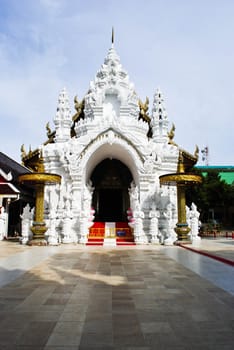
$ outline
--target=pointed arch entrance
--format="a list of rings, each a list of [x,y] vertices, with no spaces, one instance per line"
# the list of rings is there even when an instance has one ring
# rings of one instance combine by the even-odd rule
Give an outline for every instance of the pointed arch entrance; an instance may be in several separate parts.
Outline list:
[[[95,221],[102,222],[127,222],[127,210],[130,206],[128,189],[133,179],[132,175],[130,171],[127,166],[120,161],[116,159],[105,159],[96,166],[91,175],[91,179],[94,189],[92,201],[92,205],[95,210]]]

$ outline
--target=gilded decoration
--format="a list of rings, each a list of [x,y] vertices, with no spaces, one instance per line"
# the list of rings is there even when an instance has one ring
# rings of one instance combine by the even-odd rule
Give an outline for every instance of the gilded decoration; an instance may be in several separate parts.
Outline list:
[[[191,173],[186,173],[185,170],[186,154],[180,149],[179,153],[177,173],[168,174],[160,176],[159,181],[160,179],[160,185],[172,185],[177,186],[177,203],[178,217],[178,221],[174,229],[178,236],[177,243],[190,243],[190,239],[188,237],[188,233],[190,232],[190,228],[188,225],[186,215],[186,206],[185,187],[189,185],[201,183],[202,181],[202,177],[198,175]]]
[[[33,173],[29,174],[24,174],[19,176],[19,180],[21,183],[25,183],[38,184],[40,183],[48,185],[48,184],[61,183],[61,176],[56,174],[44,173]]]
[[[168,137],[169,139],[168,143],[173,145],[178,146],[174,141],[175,131],[175,126],[173,122],[171,129],[168,133]]]
[[[74,107],[76,111],[75,115],[72,118],[72,122],[71,133],[71,137],[74,137],[76,135],[75,128],[75,124],[80,120],[85,118],[84,110],[85,106],[85,99],[83,99],[80,101],[79,102],[77,94],[74,98]]]
[[[193,174],[175,173],[176,174],[172,174],[162,175],[160,178],[160,184],[182,184],[187,185],[185,184],[201,183],[202,181],[202,180],[201,176]]]
[[[148,112],[149,106],[149,99],[147,96],[146,99],[144,103],[139,99],[138,103],[140,111],[140,119],[144,119],[142,120],[148,123],[150,123],[151,119],[149,116]]]
[[[20,175],[18,179],[20,183],[31,185],[35,187],[36,194],[35,205],[35,215],[34,219],[33,224],[30,228],[33,234],[33,240],[29,241],[28,245],[46,245],[47,243],[45,240],[44,235],[48,228],[46,226],[44,222],[44,186],[51,184],[61,183],[61,176],[56,174],[47,173],[41,172],[44,171],[44,165],[43,158],[40,152],[37,156],[34,164],[33,165],[35,170],[40,171],[38,172],[29,173]]]

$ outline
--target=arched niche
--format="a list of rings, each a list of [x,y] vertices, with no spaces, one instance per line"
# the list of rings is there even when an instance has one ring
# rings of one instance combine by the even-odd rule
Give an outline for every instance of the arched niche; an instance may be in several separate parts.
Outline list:
[[[92,205],[95,210],[95,221],[102,222],[127,222],[127,210],[130,206],[129,195],[128,190],[133,179],[132,175],[128,167],[119,160],[106,158],[97,165],[93,171],[90,178],[94,189],[92,201]]]

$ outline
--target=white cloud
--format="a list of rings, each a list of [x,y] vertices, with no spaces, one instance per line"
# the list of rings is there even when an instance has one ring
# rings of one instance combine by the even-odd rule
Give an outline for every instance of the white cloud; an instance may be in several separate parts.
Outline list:
[[[210,147],[210,162],[214,164],[234,164],[233,140],[234,120],[233,116],[234,72],[234,49],[232,43],[234,4],[231,0],[218,1],[214,0],[198,1],[173,0],[155,1],[127,0],[123,3],[116,0],[82,1],[51,0],[29,1],[1,0],[0,27],[0,117],[3,133],[0,150],[19,160],[19,150],[21,142],[36,147],[45,140],[45,125],[48,120],[52,123],[56,108],[58,93],[65,85],[70,93],[71,103],[75,94],[83,96],[103,61],[109,47],[111,38],[111,26],[115,26],[115,44],[123,65],[141,98],[148,95],[151,101],[156,88],[160,86],[165,95],[170,121],[176,123],[176,142],[192,152],[196,144],[203,148],[206,144]]]

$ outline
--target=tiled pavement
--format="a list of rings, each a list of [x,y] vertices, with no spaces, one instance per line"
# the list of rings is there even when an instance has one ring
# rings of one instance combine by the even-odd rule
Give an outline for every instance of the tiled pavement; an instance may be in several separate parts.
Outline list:
[[[0,246],[0,253],[5,252],[0,259],[2,288],[0,288],[0,350],[34,349],[59,350],[88,349],[110,350],[114,349],[127,350],[171,349],[176,350],[219,350],[229,350],[234,348],[234,293],[231,288],[234,284],[234,268],[178,247],[144,246],[113,248],[95,248],[76,246],[44,247],[25,247],[3,242]],[[225,287],[215,285],[217,276],[227,277],[228,283]],[[6,279],[6,275],[12,275],[11,282]]]

